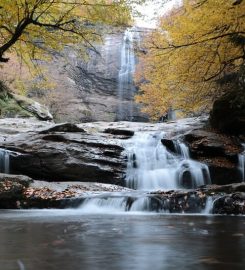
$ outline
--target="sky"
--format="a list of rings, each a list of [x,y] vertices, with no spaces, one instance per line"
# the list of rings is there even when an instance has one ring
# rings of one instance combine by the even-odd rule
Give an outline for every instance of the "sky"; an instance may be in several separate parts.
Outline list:
[[[162,15],[166,13],[170,10],[175,6],[181,4],[182,0],[167,0],[165,4],[164,5],[164,1],[158,0],[153,0],[151,1],[149,0],[148,3],[140,6],[135,7],[144,16],[141,18],[136,18],[136,25],[140,27],[152,28],[156,27],[157,18]]]

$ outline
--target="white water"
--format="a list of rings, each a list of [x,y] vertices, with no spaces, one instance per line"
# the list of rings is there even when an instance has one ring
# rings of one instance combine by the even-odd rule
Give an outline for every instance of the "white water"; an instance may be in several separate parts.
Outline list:
[[[202,214],[203,214],[207,215],[212,213],[213,208],[213,204],[214,202],[212,198],[213,197],[208,197],[206,203],[205,208],[202,212]]]
[[[133,202],[129,203],[129,199],[126,195],[124,196],[122,192],[121,196],[115,197],[117,196],[107,195],[101,196],[101,195],[88,198],[83,202],[79,209],[80,212],[85,213],[106,213],[111,214],[127,212],[150,212],[151,210],[151,199],[148,197],[144,196],[139,198],[135,198]]]
[[[243,144],[244,151],[240,154],[238,156],[238,162],[239,160],[238,168],[240,172],[241,176],[241,179],[244,183],[245,181],[245,144]]]
[[[7,150],[3,149],[0,149],[0,173],[4,173],[8,174],[9,173],[10,165],[10,154],[11,152]]]
[[[126,208],[127,198],[122,197],[116,198],[118,197],[105,197],[103,198],[93,197],[91,198],[87,198],[82,204],[80,208],[80,210],[84,213],[110,213],[125,212]]]
[[[135,34],[134,28],[127,28],[124,34],[123,42],[121,50],[121,61],[119,73],[118,78],[118,95],[119,103],[117,115],[118,120],[133,120],[133,101],[133,97],[135,93],[135,87],[133,81],[133,75],[135,71],[135,63],[134,40],[138,38]],[[129,106],[127,101],[125,105],[124,100],[131,98],[132,100],[131,104]]]
[[[131,213],[148,212],[166,212],[154,199],[146,195],[146,191],[159,190],[164,190],[177,189],[185,187],[192,188],[211,183],[208,166],[197,161],[191,160],[189,150],[185,144],[178,141],[175,142],[176,154],[169,151],[162,145],[161,140],[164,136],[164,133],[159,133],[138,132],[130,139],[125,142],[125,146],[128,159],[126,174],[126,182],[128,187],[140,190],[134,199],[132,194],[128,195],[126,193],[110,194],[95,195],[86,199],[82,204],[79,210],[84,213],[106,213],[110,214],[127,212]],[[208,199],[206,203],[206,207],[203,213],[208,214],[211,210],[212,206],[212,202]]]
[[[195,188],[202,185],[211,183],[210,179],[209,170],[207,165],[190,159],[189,151],[186,145],[182,143],[176,142],[176,152],[180,154],[175,154],[167,150],[165,146],[162,145],[161,140],[165,134],[161,133],[147,133],[141,132],[135,134],[131,139],[127,141],[126,149],[128,160],[126,175],[126,182],[128,187],[140,190],[166,190],[182,188],[186,186]]]

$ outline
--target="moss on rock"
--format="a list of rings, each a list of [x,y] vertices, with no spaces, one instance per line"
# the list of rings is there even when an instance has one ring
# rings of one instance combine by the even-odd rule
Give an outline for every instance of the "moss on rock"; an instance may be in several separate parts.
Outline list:
[[[18,95],[10,93],[10,91],[0,80],[0,117],[3,118],[27,117],[31,117],[35,116],[37,118],[41,120],[52,120],[53,118],[46,107],[31,99]]]

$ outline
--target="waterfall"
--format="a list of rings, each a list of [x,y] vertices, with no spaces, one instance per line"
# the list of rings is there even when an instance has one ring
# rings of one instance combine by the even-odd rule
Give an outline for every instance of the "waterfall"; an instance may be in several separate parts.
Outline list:
[[[10,169],[10,154],[11,152],[7,150],[3,149],[0,149],[0,173],[4,173],[8,174]]]
[[[118,76],[118,96],[119,102],[117,114],[117,120],[126,120],[133,121],[133,97],[135,93],[135,87],[133,81],[133,76],[135,69],[135,61],[134,44],[134,40],[139,37],[135,35],[134,28],[127,28],[124,34],[123,41],[121,52],[121,59],[120,68]],[[130,101],[129,105],[124,101],[126,100]]]
[[[126,211],[127,203],[127,197],[98,197],[94,196],[96,197],[87,198],[82,204],[80,208],[80,210],[84,213],[111,213],[124,212]]]
[[[133,193],[129,194],[125,192],[110,194],[106,193],[98,195],[92,195],[84,200],[79,209],[83,213],[89,214],[94,213],[105,213],[110,214],[127,212],[131,213],[140,212],[157,212],[166,213],[168,210],[164,202],[150,195],[147,191],[158,190],[166,190],[183,188],[192,188],[211,183],[208,166],[206,164],[195,161],[191,159],[188,147],[183,143],[179,141],[175,141],[176,154],[168,151],[161,141],[164,136],[163,132],[136,132],[134,136],[130,139],[125,141],[124,145],[127,156],[126,185],[131,188],[138,190]],[[203,213],[206,214],[210,212],[212,207],[212,203],[208,198],[206,202],[206,207]]]
[[[244,151],[240,154],[238,156],[238,168],[240,172],[241,176],[241,179],[244,183],[245,181],[245,144],[242,144],[242,145],[244,149]]]
[[[207,165],[190,159],[189,151],[186,145],[177,141],[175,142],[178,154],[168,151],[166,147],[162,145],[161,140],[165,134],[161,133],[146,133],[143,132],[137,133],[126,143],[126,149],[128,161],[126,175],[126,183],[128,187],[140,190],[155,190],[159,189],[164,190],[177,189],[185,187],[190,188],[195,188],[202,185],[211,183],[210,178],[209,170]]]
[[[82,204],[79,209],[80,212],[85,213],[108,213],[108,214],[128,212],[140,212],[144,211],[148,212],[156,210],[156,211],[159,209],[152,209],[152,205],[151,198],[144,195],[142,196],[144,197],[136,198],[128,197],[124,194],[119,193],[117,196],[108,194],[102,195],[95,195],[91,197],[85,199],[85,200]]]
[[[212,197],[208,197],[206,201],[205,209],[202,211],[202,215],[203,214],[207,215],[212,213],[214,200],[213,199]]]
[[[190,159],[190,157],[189,148],[183,143],[181,143],[181,142],[177,140],[178,141],[174,141],[174,144],[176,152],[181,155],[184,159]]]

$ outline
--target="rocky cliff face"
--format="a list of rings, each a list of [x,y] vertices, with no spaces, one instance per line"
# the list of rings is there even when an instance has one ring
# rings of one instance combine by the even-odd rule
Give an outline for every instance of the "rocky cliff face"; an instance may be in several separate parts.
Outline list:
[[[83,122],[124,120],[135,121],[147,121],[147,116],[140,113],[139,105],[135,104],[134,99],[135,88],[132,77],[135,69],[136,57],[135,51],[142,33],[140,29],[120,30],[116,29],[109,34],[104,35],[104,43],[95,46],[96,51],[91,49],[88,52],[89,58],[87,62],[73,50],[69,47],[60,55],[55,55],[52,62],[48,66],[50,76],[57,82],[57,89],[48,93],[42,93],[41,98],[50,108],[57,121]],[[40,93],[31,90],[30,95],[40,99]]]

